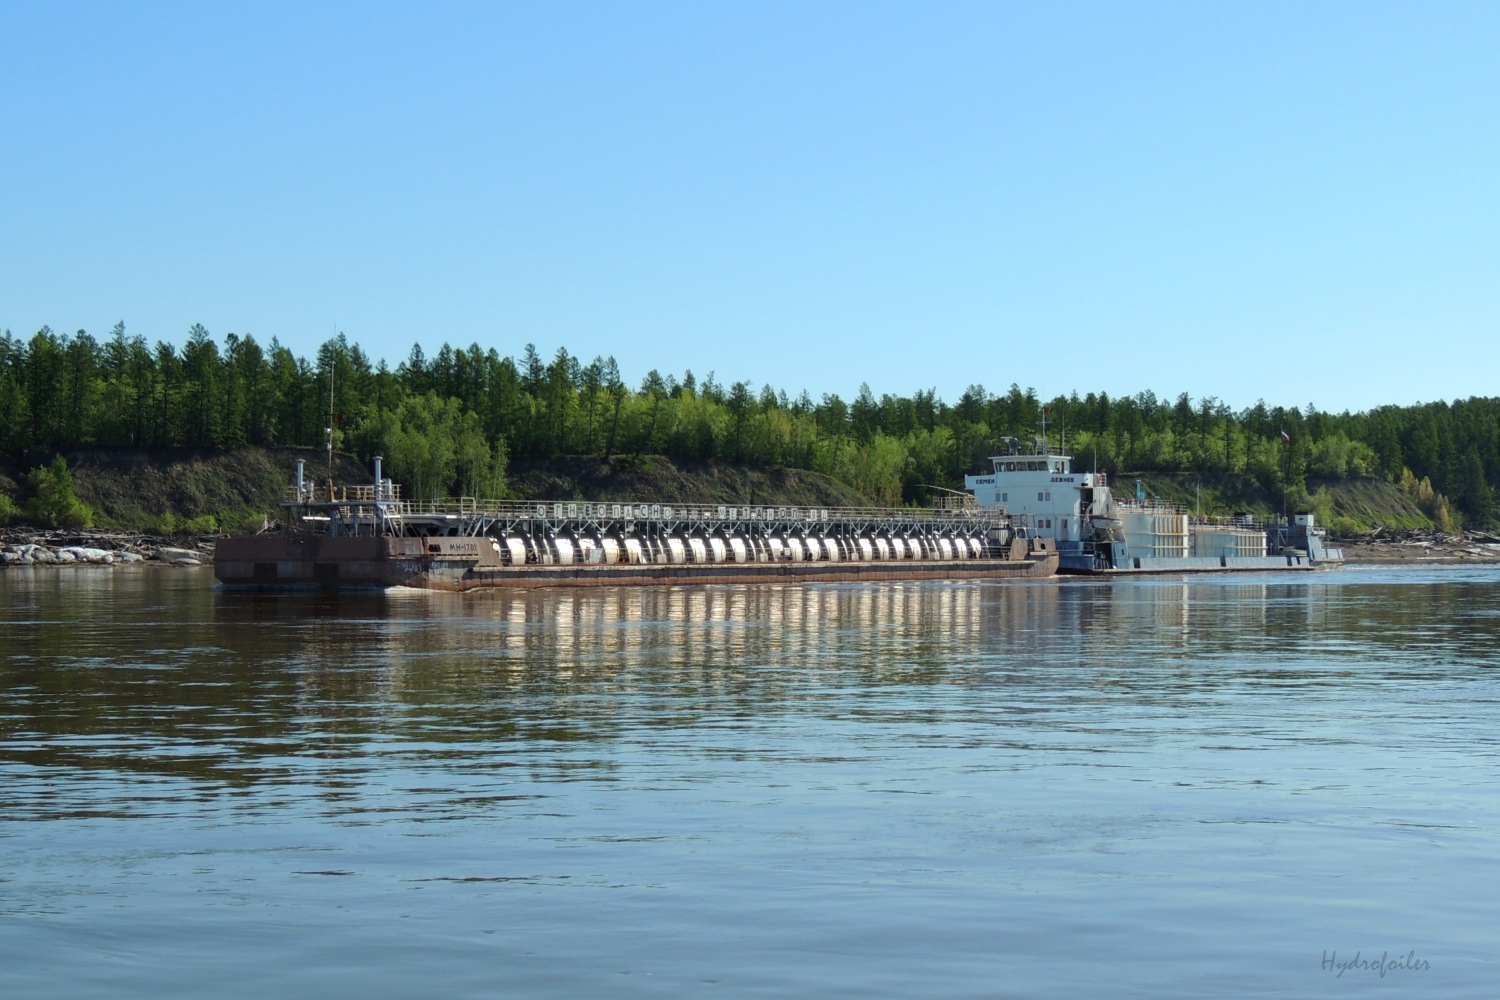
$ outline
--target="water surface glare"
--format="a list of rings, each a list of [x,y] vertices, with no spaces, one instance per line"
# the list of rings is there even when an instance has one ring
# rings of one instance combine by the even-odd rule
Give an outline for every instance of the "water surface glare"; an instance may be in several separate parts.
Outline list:
[[[1128,996],[1497,995],[1500,864],[1500,568],[1350,569],[1331,574],[1052,582],[637,588],[448,595],[409,591],[280,595],[216,591],[207,571],[130,568],[8,570],[0,574],[0,996],[889,997]]]

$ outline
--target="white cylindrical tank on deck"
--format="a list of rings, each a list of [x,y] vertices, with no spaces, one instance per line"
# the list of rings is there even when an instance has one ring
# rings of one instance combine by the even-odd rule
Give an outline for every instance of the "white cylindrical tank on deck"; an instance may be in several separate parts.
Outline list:
[[[780,528],[742,523],[717,525],[666,522],[642,525],[639,534],[627,534],[635,525],[558,524],[555,531],[498,528],[480,543],[492,542],[501,565],[542,564],[546,565],[661,564],[737,564],[784,561],[868,562],[894,560],[972,560],[987,556],[994,541],[969,534],[976,529],[958,520],[910,524],[910,536],[834,518],[827,524],[810,524],[782,533]],[[1195,525],[1182,534],[1193,554],[1210,556],[1260,554],[1265,550],[1262,532],[1235,525]],[[1157,554],[1168,546],[1136,544],[1136,552]],[[1185,516],[1166,514],[1166,528],[1185,522]],[[588,517],[607,508],[579,506],[580,516]],[[1140,521],[1145,526],[1160,526],[1162,514],[1153,512],[1156,522]],[[802,535],[803,531],[827,533]]]

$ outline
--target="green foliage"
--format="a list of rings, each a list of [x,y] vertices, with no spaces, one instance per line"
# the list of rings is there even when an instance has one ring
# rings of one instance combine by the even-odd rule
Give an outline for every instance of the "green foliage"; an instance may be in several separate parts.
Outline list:
[[[260,531],[269,524],[270,516],[266,512],[244,509],[188,517],[168,512],[142,520],[134,519],[124,522],[120,526],[159,535],[171,536],[234,535],[252,534]]]
[[[1351,538],[1369,533],[1358,521],[1351,517],[1336,514],[1328,523],[1328,529],[1331,535],[1336,538]]]
[[[255,533],[261,531],[269,526],[270,520],[267,515],[257,512],[240,511],[233,514],[227,514],[219,518],[219,529],[223,534],[233,536]]]
[[[13,500],[8,494],[0,493],[0,525],[5,525],[10,523],[18,518],[20,513],[19,509]]]
[[[181,522],[179,529],[181,533],[198,535],[218,533],[219,527],[218,518],[213,515],[203,515],[199,517],[186,519]]]
[[[1339,478],[1368,476],[1378,467],[1378,460],[1372,448],[1362,442],[1353,441],[1341,431],[1314,442],[1307,469],[1311,474]]]
[[[1452,510],[1448,498],[1434,489],[1429,479],[1425,477],[1419,480],[1415,476],[1409,469],[1403,469],[1401,481],[1402,488],[1413,498],[1417,505],[1433,522],[1443,532],[1454,532],[1458,530],[1461,523]]]
[[[323,447],[328,426],[336,447],[354,448],[364,459],[379,451],[410,496],[501,494],[508,456],[533,460],[580,454],[627,460],[654,453],[689,462],[711,459],[762,468],[791,467],[826,472],[881,500],[926,502],[933,486],[956,488],[965,473],[983,469],[1005,435],[1027,439],[1041,432],[1044,409],[1053,446],[1064,432],[1079,465],[1108,472],[1248,476],[1269,493],[1300,496],[1308,477],[1382,477],[1396,483],[1407,469],[1444,501],[1430,501],[1433,520],[1494,522],[1500,481],[1500,397],[1337,414],[1260,403],[1237,412],[1213,397],[1086,394],[1044,400],[1015,384],[997,394],[973,384],[952,404],[923,389],[908,396],[878,395],[864,385],[852,401],[715,379],[650,371],[637,389],[626,384],[613,357],[584,362],[560,348],[548,359],[528,344],[516,359],[475,344],[463,349],[444,344],[430,357],[418,346],[395,369],[371,360],[341,334],[321,345],[311,362],[279,345],[229,333],[220,343],[197,325],[181,345],[148,342],[118,324],[102,344],[83,331],[60,335],[45,326],[28,339],[0,333],[0,448],[61,450],[95,444],[218,449],[245,445]]]
[[[463,410],[457,398],[443,399],[430,390],[426,395],[406,397],[395,409],[372,415],[363,422],[357,434],[367,451],[383,453],[393,477],[405,482],[409,499],[431,499],[457,492],[461,495],[491,498],[503,496],[507,459],[503,439],[492,444],[484,434],[477,414]]]
[[[1297,507],[1297,512],[1310,512],[1316,516],[1317,523],[1325,525],[1331,525],[1334,519],[1334,507],[1332,494],[1325,488],[1319,488],[1316,492],[1306,498],[1305,502]]]
[[[58,455],[50,465],[32,468],[27,478],[32,495],[26,506],[26,515],[32,522],[48,527],[88,528],[93,526],[93,510],[74,495],[71,473],[64,458]]]

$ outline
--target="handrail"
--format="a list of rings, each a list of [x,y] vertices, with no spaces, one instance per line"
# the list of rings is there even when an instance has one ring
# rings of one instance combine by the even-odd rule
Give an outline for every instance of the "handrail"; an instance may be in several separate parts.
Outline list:
[[[1134,498],[1114,498],[1114,505],[1123,511],[1153,514],[1187,515],[1190,528],[1202,527],[1240,529],[1251,531],[1263,531],[1275,524],[1251,515],[1234,516],[1193,514],[1184,503],[1153,498],[1142,500]]]
[[[985,519],[1003,515],[1005,508],[970,505],[958,508],[943,508],[771,505],[729,505],[694,503],[559,501],[555,500],[515,501],[460,497],[435,500],[382,500],[380,504],[387,517],[481,516],[501,519],[584,520],[686,520],[731,522],[766,521],[821,523],[825,522],[898,519],[937,523]],[[327,501],[317,497],[299,502],[294,498],[284,506],[315,508],[348,508],[356,498],[344,499],[341,491],[339,500]],[[373,487],[365,497],[359,498],[359,506],[374,509]]]

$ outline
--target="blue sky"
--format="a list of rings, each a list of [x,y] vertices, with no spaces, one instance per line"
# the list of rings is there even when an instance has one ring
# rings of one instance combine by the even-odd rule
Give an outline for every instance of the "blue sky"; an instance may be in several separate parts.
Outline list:
[[[1500,4],[1282,4],[299,4],[65,5],[0,1],[0,327],[25,336],[43,324],[105,336],[117,320],[149,338],[181,342],[190,324],[280,341],[308,355],[337,328],[391,363],[442,342],[616,357],[633,383],[651,368],[851,396],[866,381],[879,393],[933,387],[951,401],[968,385],[1206,396],[1338,410],[1500,392]]]

